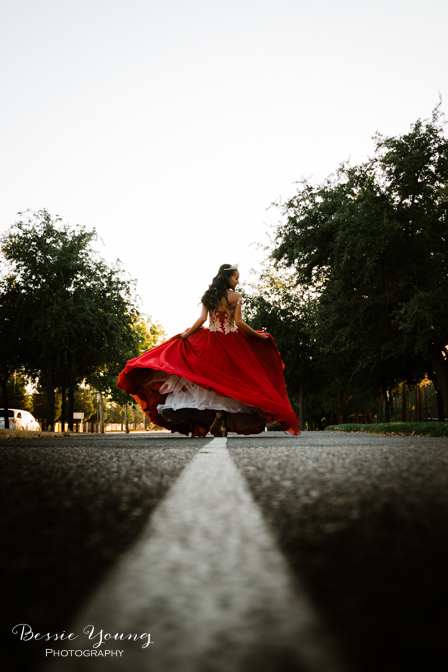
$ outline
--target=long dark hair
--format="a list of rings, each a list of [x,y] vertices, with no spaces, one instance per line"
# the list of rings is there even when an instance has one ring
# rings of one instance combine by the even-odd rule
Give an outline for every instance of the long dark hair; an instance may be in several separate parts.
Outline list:
[[[235,273],[236,268],[231,268],[231,264],[224,264],[220,266],[218,273],[214,278],[202,297],[201,301],[209,311],[216,310],[219,306],[223,297],[227,300],[226,290],[231,288],[229,280],[231,276]]]

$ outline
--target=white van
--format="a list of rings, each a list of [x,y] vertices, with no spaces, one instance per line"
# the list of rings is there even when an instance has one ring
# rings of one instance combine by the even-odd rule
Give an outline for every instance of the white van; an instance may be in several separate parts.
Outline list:
[[[8,409],[8,415],[9,427],[10,429],[25,430],[38,431],[41,429],[39,424],[32,414],[27,411],[19,409]],[[0,409],[0,429],[5,429],[4,410]]]

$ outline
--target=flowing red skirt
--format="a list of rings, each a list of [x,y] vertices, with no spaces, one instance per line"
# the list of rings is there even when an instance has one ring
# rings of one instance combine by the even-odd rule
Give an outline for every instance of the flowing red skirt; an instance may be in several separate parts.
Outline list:
[[[147,416],[156,424],[176,432],[198,436],[206,436],[215,413],[184,413],[184,419],[175,424],[168,422],[157,412],[157,406],[164,403],[167,395],[159,392],[167,375],[174,374],[189,380],[224,397],[230,397],[263,412],[266,420],[279,422],[282,428],[295,435],[299,434],[299,424],[289,400],[283,375],[284,366],[272,335],[268,340],[257,340],[239,329],[227,334],[202,327],[185,340],[176,335],[138,357],[130,360],[119,376],[118,387],[128,392],[140,405]],[[260,428],[260,414],[254,413],[228,413],[227,420],[228,429],[243,434],[258,433],[264,429],[264,419]]]

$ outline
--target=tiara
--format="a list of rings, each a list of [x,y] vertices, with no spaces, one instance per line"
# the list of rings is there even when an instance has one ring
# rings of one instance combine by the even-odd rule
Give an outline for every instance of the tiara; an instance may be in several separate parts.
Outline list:
[[[238,270],[238,264],[234,264],[232,265],[228,268],[225,269],[225,272],[232,270]]]

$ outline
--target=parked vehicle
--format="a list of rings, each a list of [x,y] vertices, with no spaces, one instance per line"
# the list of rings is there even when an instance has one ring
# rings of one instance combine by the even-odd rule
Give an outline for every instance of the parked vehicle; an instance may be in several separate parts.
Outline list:
[[[8,409],[8,413],[9,429],[39,431],[41,428],[38,422],[30,412],[20,409]],[[4,429],[5,427],[4,411],[0,408],[0,429]]]

